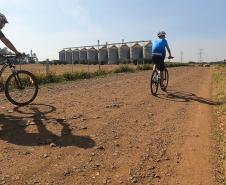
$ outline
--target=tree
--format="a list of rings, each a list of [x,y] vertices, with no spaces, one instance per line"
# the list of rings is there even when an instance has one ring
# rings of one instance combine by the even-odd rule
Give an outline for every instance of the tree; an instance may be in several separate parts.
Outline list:
[[[0,53],[4,55],[8,54],[12,54],[13,53],[9,51],[8,48],[5,47],[1,49],[0,47]]]

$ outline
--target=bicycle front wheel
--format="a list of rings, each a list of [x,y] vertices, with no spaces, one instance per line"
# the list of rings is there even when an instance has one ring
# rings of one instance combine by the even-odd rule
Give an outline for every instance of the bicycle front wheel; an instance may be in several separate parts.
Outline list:
[[[22,70],[18,70],[16,74],[12,74],[7,78],[5,86],[5,94],[7,98],[12,104],[20,106],[28,105],[30,103],[36,98],[38,91],[38,84],[36,79],[34,75],[31,73],[27,71]]]
[[[158,90],[159,82],[159,76],[157,70],[154,70],[152,73],[150,81],[150,87],[152,95],[156,95]]]

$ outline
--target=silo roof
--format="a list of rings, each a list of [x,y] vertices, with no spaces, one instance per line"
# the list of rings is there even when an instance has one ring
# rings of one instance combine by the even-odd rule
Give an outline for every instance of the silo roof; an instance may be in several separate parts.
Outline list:
[[[118,48],[114,45],[109,48],[116,48],[116,49]]]
[[[131,47],[140,47],[142,46],[138,43],[136,43]]]
[[[123,47],[129,48],[129,46],[125,44],[121,45],[121,48],[125,48]]]
[[[92,47],[88,50],[97,50],[93,47]]]
[[[152,42],[150,41],[144,46],[148,46],[147,47],[152,45]]]

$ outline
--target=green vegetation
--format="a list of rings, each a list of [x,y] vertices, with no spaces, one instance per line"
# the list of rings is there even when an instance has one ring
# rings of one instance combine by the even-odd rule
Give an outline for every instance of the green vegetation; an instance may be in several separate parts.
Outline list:
[[[35,74],[36,77],[39,84],[53,83],[57,83],[63,81],[61,76],[59,75],[54,74],[56,73],[48,73],[47,75],[41,74]]]
[[[226,175],[225,177],[226,171],[226,150],[225,146],[226,132],[225,126],[226,114],[226,66],[224,65],[217,65],[219,66],[215,66],[214,70],[213,79],[213,95],[215,100],[221,103],[220,104],[220,105],[215,108],[215,111],[218,118],[218,122],[217,127],[215,131],[214,137],[216,141],[218,149],[217,155],[218,161],[218,167],[216,176],[218,181],[223,185],[225,185],[226,183]]]
[[[92,77],[92,74],[91,73],[82,71],[82,72],[67,73],[64,73],[63,76],[63,80],[67,81],[71,81],[81,79],[88,79]]]
[[[143,64],[145,65],[137,65],[136,70],[151,70],[153,66],[154,65],[147,64]]]
[[[130,72],[134,72],[137,70],[135,68],[131,67],[128,65],[120,65],[119,67],[114,70],[113,69],[113,73],[123,73]]]
[[[115,69],[111,71],[106,71],[101,69],[94,72],[88,72],[84,71],[78,72],[67,72],[61,75],[57,75],[56,73],[48,73],[47,75],[43,74],[35,74],[39,84],[56,83],[68,81],[73,81],[83,79],[88,79],[98,77],[105,76],[109,74],[118,73],[133,73],[138,71],[147,70],[151,70],[153,66],[152,64],[137,65],[136,67],[130,64],[131,65],[125,64],[121,64]],[[170,63],[170,66],[168,67],[174,67],[183,66],[186,64],[176,63]]]
[[[168,67],[175,67],[188,66],[193,66],[191,64],[185,63],[171,62],[167,62],[164,64]]]
[[[94,76],[105,76],[109,73],[107,71],[103,70],[99,69],[101,70],[98,70],[94,72]]]

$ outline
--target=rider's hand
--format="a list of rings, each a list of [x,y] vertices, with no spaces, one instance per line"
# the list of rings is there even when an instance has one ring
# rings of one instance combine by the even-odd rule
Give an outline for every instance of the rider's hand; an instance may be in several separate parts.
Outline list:
[[[170,55],[168,58],[169,59],[173,59],[174,57]]]

